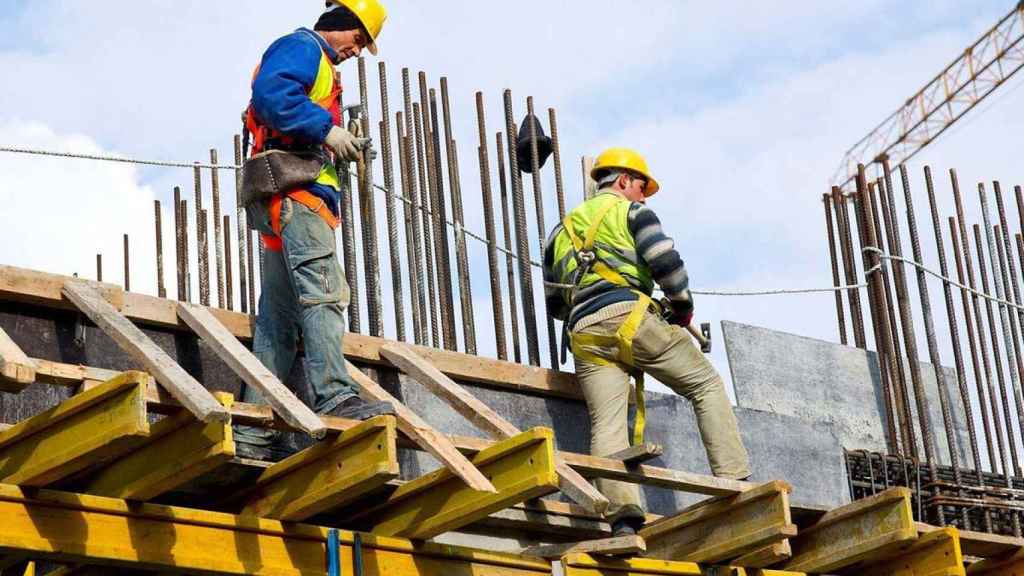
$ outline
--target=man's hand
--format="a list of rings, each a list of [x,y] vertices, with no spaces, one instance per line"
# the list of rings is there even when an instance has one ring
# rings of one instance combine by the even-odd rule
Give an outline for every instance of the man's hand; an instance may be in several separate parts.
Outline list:
[[[693,314],[692,306],[686,306],[687,310],[681,310],[682,306],[666,298],[662,298],[660,302],[663,318],[669,323],[684,328],[688,326],[692,320]]]
[[[359,152],[369,147],[370,142],[370,138],[360,138],[355,136],[347,130],[337,126],[333,126],[329,132],[325,140],[325,144],[333,151],[337,159],[347,162],[352,162],[358,160]]]

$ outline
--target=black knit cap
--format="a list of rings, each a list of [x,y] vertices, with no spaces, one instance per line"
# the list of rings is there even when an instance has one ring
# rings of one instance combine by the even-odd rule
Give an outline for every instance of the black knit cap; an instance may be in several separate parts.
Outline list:
[[[333,7],[322,14],[314,27],[314,30],[321,31],[343,31],[364,29],[362,22],[359,19],[351,10],[344,6],[338,5],[334,5]]]

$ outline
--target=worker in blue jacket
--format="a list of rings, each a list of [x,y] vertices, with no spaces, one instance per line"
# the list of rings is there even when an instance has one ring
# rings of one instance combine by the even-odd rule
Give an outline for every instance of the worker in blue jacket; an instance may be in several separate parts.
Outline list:
[[[301,332],[305,352],[306,376],[313,393],[313,409],[320,414],[359,419],[394,412],[390,403],[363,401],[358,386],[347,373],[341,340],[345,331],[344,310],[349,305],[349,288],[335,253],[335,230],[339,225],[340,183],[335,163],[355,161],[361,154],[373,154],[369,139],[354,135],[342,126],[339,94],[343,90],[335,66],[366,49],[376,55],[376,42],[387,14],[378,0],[330,0],[313,29],[302,28],[275,41],[265,52],[253,76],[251,102],[245,114],[246,129],[252,137],[253,155],[271,150],[318,155],[324,159],[319,174],[307,184],[250,204],[246,208],[251,225],[260,232],[265,250],[260,300],[253,345],[254,355],[283,382],[287,379],[297,356],[297,346]],[[235,432],[236,451],[240,456],[273,460],[288,454],[269,429],[237,425]],[[264,403],[257,391],[245,386],[241,401],[252,403]]]

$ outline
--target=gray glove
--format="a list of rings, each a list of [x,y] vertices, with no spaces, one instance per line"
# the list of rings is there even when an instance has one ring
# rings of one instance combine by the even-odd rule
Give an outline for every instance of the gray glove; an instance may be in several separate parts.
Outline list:
[[[360,138],[355,136],[347,130],[338,126],[333,126],[330,130],[325,140],[325,144],[335,153],[336,157],[342,161],[351,162],[358,160],[359,152],[368,146],[370,142],[370,138]]]

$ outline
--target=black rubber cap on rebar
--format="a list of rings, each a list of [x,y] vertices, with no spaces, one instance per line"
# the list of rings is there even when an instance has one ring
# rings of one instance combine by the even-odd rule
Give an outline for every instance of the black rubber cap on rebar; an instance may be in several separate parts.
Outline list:
[[[538,167],[542,168],[552,153],[552,142],[550,137],[545,134],[541,123],[535,115],[528,114],[522,122],[518,133],[517,144],[517,153],[518,167],[521,172],[532,173],[532,160],[529,122],[533,122],[536,128],[538,156]]]

